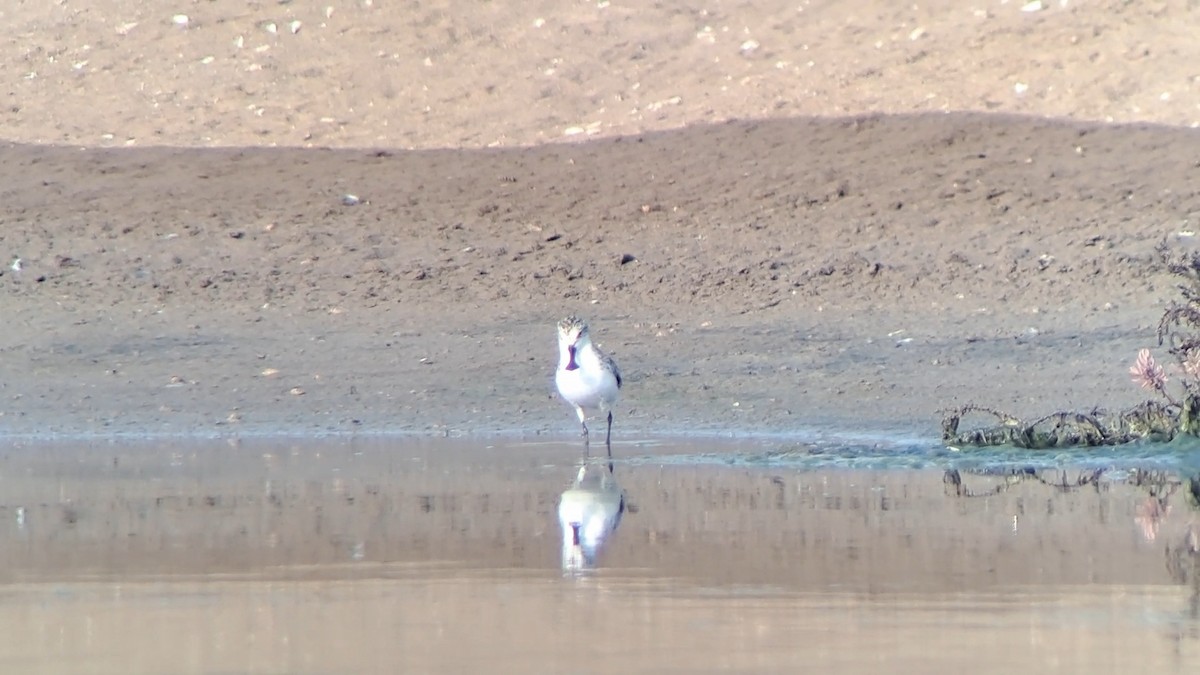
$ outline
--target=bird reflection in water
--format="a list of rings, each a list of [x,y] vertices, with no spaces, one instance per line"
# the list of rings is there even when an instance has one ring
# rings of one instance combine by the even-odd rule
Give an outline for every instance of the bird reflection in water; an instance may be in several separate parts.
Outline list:
[[[598,554],[619,525],[626,506],[623,490],[616,480],[611,462],[593,462],[584,460],[572,485],[562,493],[559,504],[558,514],[563,536],[562,551],[562,566],[564,571],[577,572],[595,569]]]

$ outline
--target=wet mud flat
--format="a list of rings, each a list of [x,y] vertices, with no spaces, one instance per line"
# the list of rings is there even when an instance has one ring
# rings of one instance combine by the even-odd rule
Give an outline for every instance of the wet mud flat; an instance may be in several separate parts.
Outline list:
[[[580,564],[559,521],[559,506],[579,475],[581,454],[576,444],[519,440],[263,440],[10,444],[0,454],[0,671],[30,673],[323,673],[504,671],[531,672],[772,672],[803,667],[865,673],[916,668],[923,672],[1189,671],[1200,658],[1200,602],[1192,511],[1176,478],[1188,475],[1187,449],[1144,449],[1140,458],[1059,456],[1038,463],[1013,453],[963,458],[932,448],[814,446],[768,440],[651,440],[618,444],[605,489],[619,489],[623,509],[616,526]],[[610,471],[602,460],[588,470]]]

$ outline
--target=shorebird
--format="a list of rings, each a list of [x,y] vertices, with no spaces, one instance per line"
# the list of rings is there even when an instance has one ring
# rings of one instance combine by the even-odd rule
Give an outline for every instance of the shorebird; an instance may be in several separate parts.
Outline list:
[[[581,424],[586,455],[589,437],[586,419],[588,409],[607,413],[607,429],[605,443],[611,457],[612,404],[616,401],[622,382],[620,372],[615,362],[592,344],[586,322],[574,316],[570,316],[558,322],[559,362],[555,380],[559,394],[575,408]]]

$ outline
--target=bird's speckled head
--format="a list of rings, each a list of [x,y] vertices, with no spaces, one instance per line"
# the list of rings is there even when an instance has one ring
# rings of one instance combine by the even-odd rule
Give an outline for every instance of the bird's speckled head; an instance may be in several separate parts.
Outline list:
[[[586,322],[579,318],[572,315],[563,319],[558,322],[558,333],[560,341],[566,344],[575,344],[581,337],[588,335],[588,328]]]

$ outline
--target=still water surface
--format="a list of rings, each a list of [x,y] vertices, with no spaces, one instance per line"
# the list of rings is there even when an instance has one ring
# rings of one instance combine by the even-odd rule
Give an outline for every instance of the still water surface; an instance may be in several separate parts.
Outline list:
[[[0,456],[0,673],[63,673],[782,672],[1196,672],[1200,665],[1200,522],[1188,496],[1194,451],[1180,446],[1146,446],[1120,453],[958,453],[918,444],[803,444],[763,440],[730,441],[660,440],[614,445],[617,462],[581,464],[578,445],[544,441],[337,440],[9,445]]]

